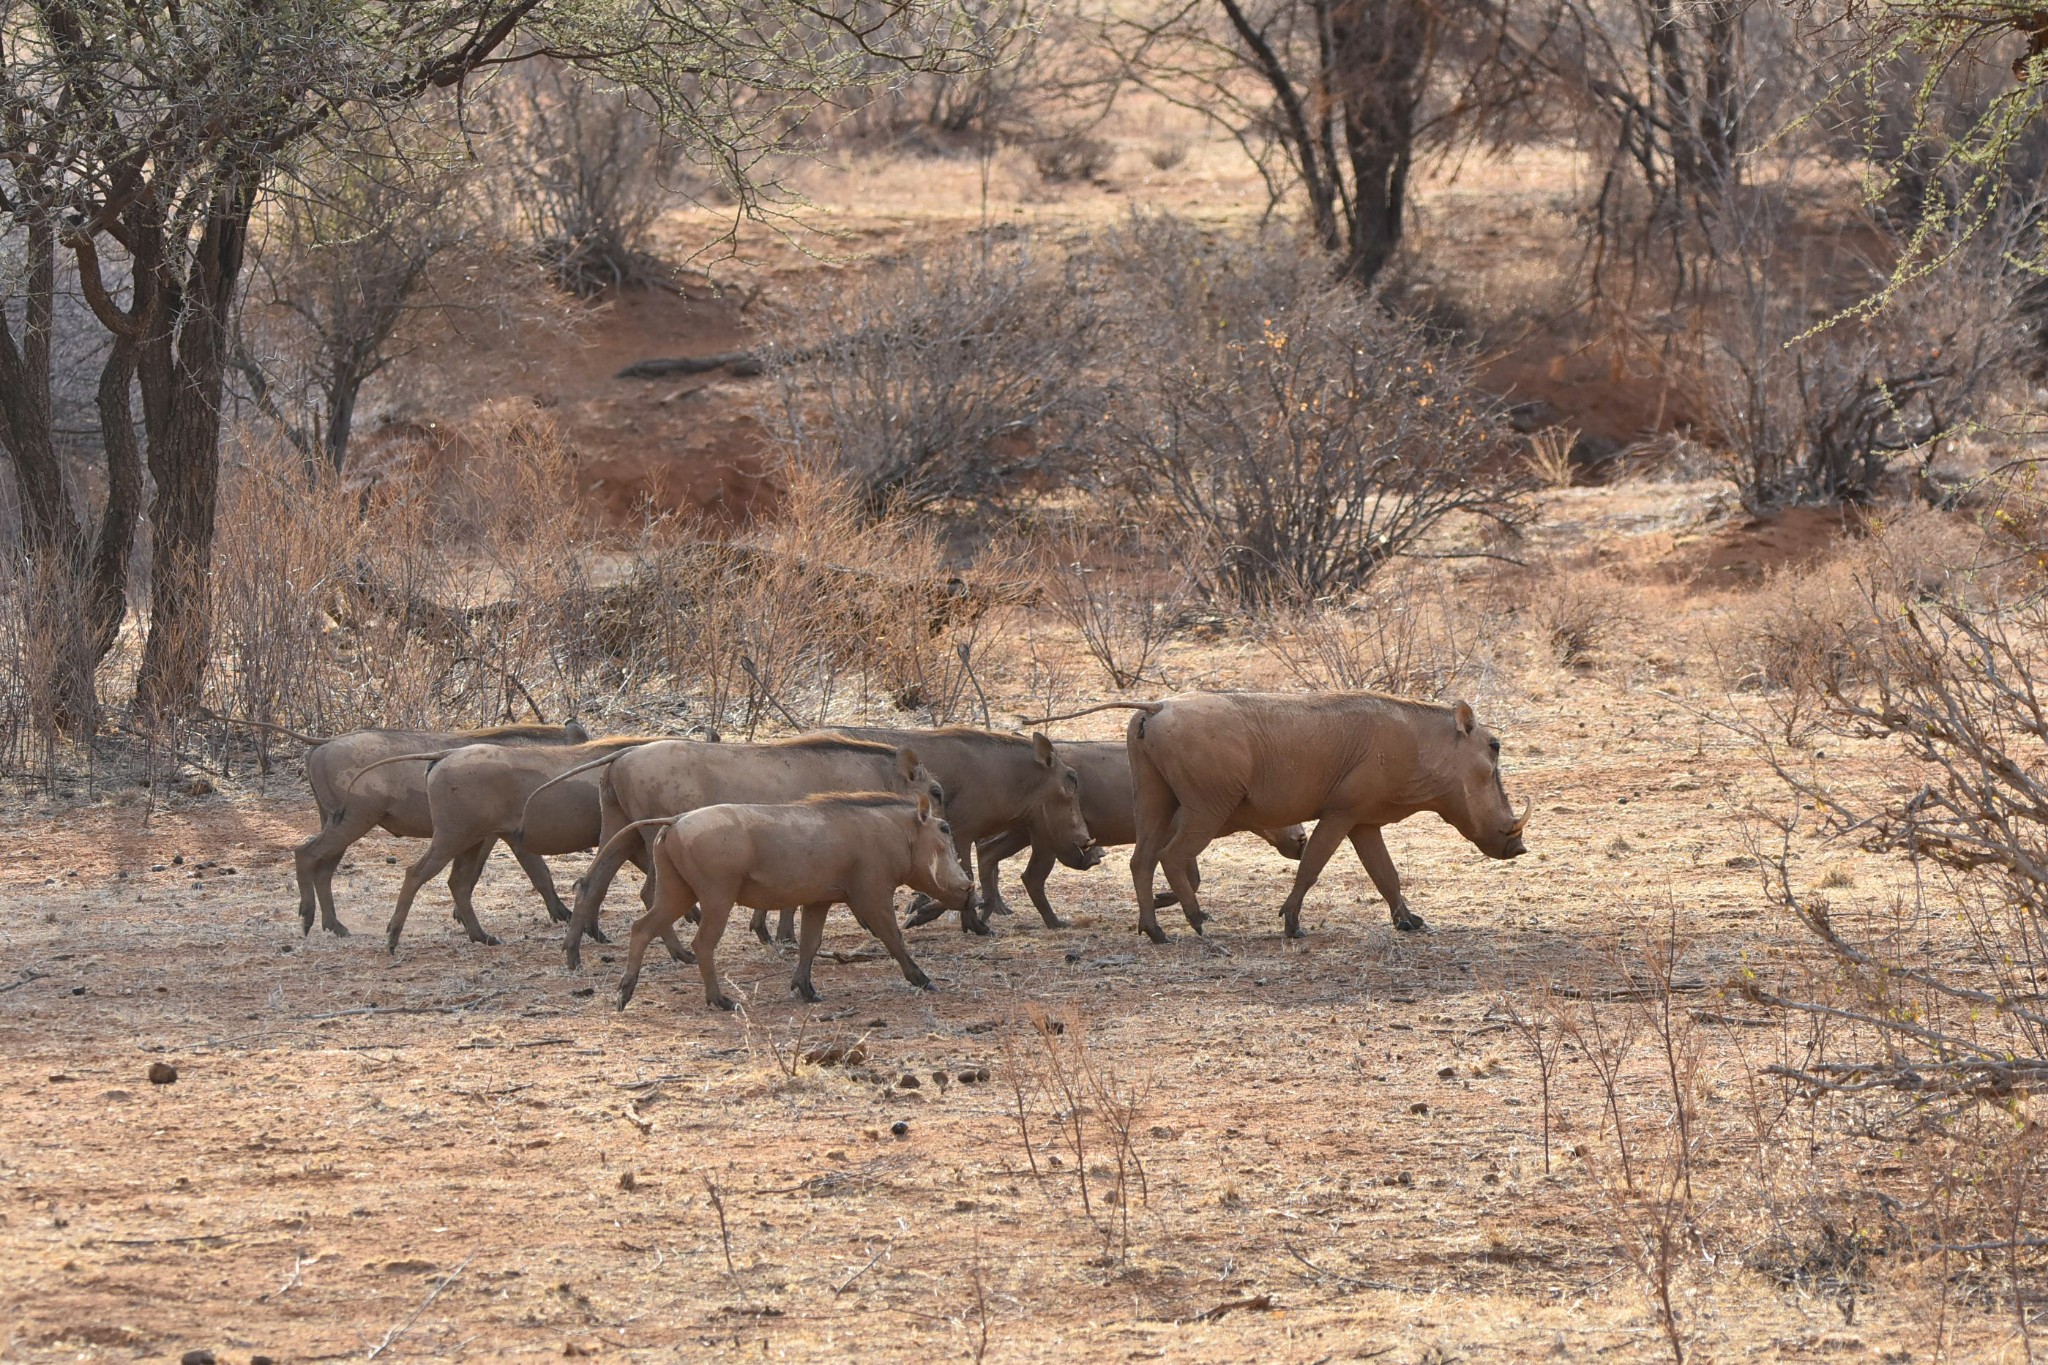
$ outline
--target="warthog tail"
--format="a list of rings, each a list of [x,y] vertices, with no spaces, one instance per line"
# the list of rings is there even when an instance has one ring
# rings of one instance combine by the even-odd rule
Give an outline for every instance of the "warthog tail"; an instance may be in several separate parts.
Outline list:
[[[518,848],[527,813],[534,798],[549,787],[585,772],[608,766],[623,754],[630,751],[630,747],[622,747],[599,758],[584,762],[539,784],[528,796],[522,808],[520,826],[513,834],[512,847]]]
[[[579,884],[571,923],[594,926],[604,898],[620,866],[628,860],[642,839],[641,831],[648,826],[673,824],[677,816],[666,816],[636,820],[620,828],[603,845]]]
[[[1140,711],[1148,715],[1156,715],[1164,706],[1165,702],[1107,702],[1077,711],[1063,714],[1023,720],[1025,726],[1034,726],[1081,717],[1103,711],[1116,709]]]
[[[207,718],[227,724],[238,725],[277,733],[312,747],[317,747],[328,742],[334,736],[322,737],[311,736],[271,722],[225,715],[202,708],[201,712]]]
[[[456,750],[452,749],[395,755],[374,761],[356,770],[344,785],[344,791],[352,791],[360,777],[375,768],[394,763],[419,761],[432,765]]]

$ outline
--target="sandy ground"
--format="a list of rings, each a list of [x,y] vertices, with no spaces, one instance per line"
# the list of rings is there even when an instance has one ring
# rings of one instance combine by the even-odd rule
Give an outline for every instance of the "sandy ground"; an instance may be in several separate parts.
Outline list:
[[[565,974],[555,929],[502,853],[485,876],[478,904],[504,946],[470,945],[427,893],[395,958],[377,935],[411,845],[378,836],[358,845],[337,889],[353,938],[300,937],[289,853],[312,813],[288,776],[145,809],[139,790],[64,810],[16,808],[0,828],[0,1358],[25,1361],[163,1359],[211,1349],[221,1361],[513,1357],[1273,1361],[1640,1360],[1668,1358],[1598,1167],[1600,1097],[1566,1068],[1551,1173],[1543,1169],[1538,1075],[1496,1008],[1540,985],[1597,993],[1620,961],[1675,923],[1708,1057],[1701,1113],[1716,1132],[1710,1237],[1693,1251],[1682,1315],[1694,1359],[1928,1359],[1921,1301],[1873,1288],[1848,1321],[1834,1299],[1751,1271],[1738,1091],[1781,1035],[1717,989],[1746,964],[1768,969],[1797,943],[1764,903],[1738,811],[1785,802],[1755,755],[1689,709],[1712,685],[1638,633],[1583,670],[1527,661],[1481,701],[1506,743],[1509,791],[1536,803],[1528,859],[1490,864],[1431,816],[1388,831],[1426,935],[1397,935],[1359,867],[1335,861],[1309,902],[1305,943],[1285,943],[1275,917],[1288,871],[1262,844],[1232,839],[1207,856],[1210,933],[1151,947],[1135,934],[1122,860],[1051,883],[1074,927],[1043,929],[1025,903],[986,940],[934,924],[911,937],[939,992],[917,994],[841,912],[833,917],[813,1008],[787,995],[788,956],[729,934],[720,961],[748,1004],[737,1017],[704,1009],[694,969],[656,961],[629,1011],[614,1012],[614,949]],[[1706,538],[1683,529],[1707,499],[1701,489],[1621,489],[1564,494],[1569,514],[1607,540],[1710,566],[1739,523]],[[1032,1016],[1066,1020],[1098,1075],[1138,1100],[1121,1207],[1103,1108],[1085,1106],[1080,1154],[1064,1141]],[[1800,839],[1795,875],[1836,874],[1841,916],[1882,905],[1900,872]],[[1640,614],[1702,619],[1740,605],[1697,574],[1689,586],[1644,586]],[[1991,1352],[2004,1329],[1989,1316],[1948,1325]],[[808,1065],[802,1054],[859,1043],[853,1064]],[[1224,677],[1243,654],[1228,640],[1202,647]],[[1629,1103],[1656,1112],[1648,1075],[1630,1080]],[[1112,734],[1116,719],[1099,716],[1061,733]]]

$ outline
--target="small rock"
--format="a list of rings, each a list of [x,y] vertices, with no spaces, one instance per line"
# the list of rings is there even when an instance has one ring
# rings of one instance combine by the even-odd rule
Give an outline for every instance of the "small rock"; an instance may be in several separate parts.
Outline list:
[[[978,1083],[985,1083],[989,1081],[991,1077],[991,1072],[985,1065],[976,1069],[976,1078]]]
[[[639,1182],[635,1172],[629,1169],[621,1174],[618,1181],[618,1189],[627,1192],[633,1192],[639,1188]]]
[[[890,1131],[893,1136],[899,1138],[907,1137],[909,1130],[909,1125],[906,1121],[898,1120],[891,1125]]]
[[[87,988],[82,985],[72,988],[71,993],[74,996],[84,996],[87,992]]]
[[[155,864],[150,867],[150,872],[161,872],[166,870],[166,865],[162,864]]]
[[[1411,1104],[1409,1108],[1409,1113],[1413,1115],[1427,1115],[1429,1112],[1429,1106],[1426,1102],[1418,1101]]]
[[[387,865],[395,865],[398,861],[395,856],[388,856],[384,859]]]
[[[572,989],[570,993],[572,997],[585,998],[594,996],[594,987],[590,986],[583,987]]]
[[[1437,1072],[1438,1078],[1446,1081],[1455,1079],[1457,1073],[1455,1067],[1449,1065],[1440,1068]]]
[[[935,1071],[930,1079],[943,1090],[947,1087],[951,1080],[950,1075],[944,1071]]]
[[[250,1356],[250,1365],[278,1365],[274,1358],[268,1355],[259,1354]]]
[[[184,855],[181,853],[174,855],[172,861],[172,865],[183,865],[185,861]]]
[[[216,1353],[210,1349],[195,1349],[183,1353],[180,1358],[180,1365],[216,1365],[217,1360]]]
[[[103,1091],[100,1097],[105,1100],[120,1102],[132,1099],[131,1092],[124,1089],[115,1088]]]
[[[921,1082],[917,1076],[906,1072],[897,1081],[897,1088],[905,1090],[915,1090],[921,1088]]]
[[[981,1074],[979,1070],[972,1068],[959,1070],[956,1079],[963,1084],[977,1084],[981,1078]]]
[[[180,1078],[177,1069],[169,1063],[158,1061],[151,1064],[147,1072],[147,1080],[154,1085],[168,1085],[176,1082]]]

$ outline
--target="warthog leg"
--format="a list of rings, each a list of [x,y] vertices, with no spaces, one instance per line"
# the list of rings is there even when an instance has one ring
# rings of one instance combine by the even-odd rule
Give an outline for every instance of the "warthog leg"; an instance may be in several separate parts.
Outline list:
[[[647,948],[656,936],[672,939],[675,925],[696,900],[696,893],[669,867],[659,879],[655,905],[635,920],[630,930],[627,963],[619,988],[618,1008],[623,1010],[633,997]],[[714,915],[704,906],[696,940],[699,968],[706,986],[707,1000],[715,1008],[729,1009],[733,1006],[718,989],[713,953],[730,907],[729,901]]]
[[[350,932],[338,918],[333,901],[333,879],[346,850],[377,826],[376,816],[345,811],[324,814],[320,830],[295,849],[295,868],[299,890],[302,931],[309,934],[313,926],[316,902],[322,927],[333,934],[347,936]]]
[[[919,989],[935,990],[932,981],[913,961],[893,912],[893,887],[877,889],[869,888],[850,895],[847,904],[858,921],[880,940],[899,966],[906,980]]]
[[[1030,835],[1026,829],[1015,828],[981,841],[975,846],[975,860],[984,914],[1008,914],[1013,912],[1000,895],[999,874],[1001,861],[1031,844]],[[1039,896],[1033,896],[1034,903],[1049,926],[1058,927],[1060,922]],[[1039,855],[1034,845],[1033,867],[1037,865]],[[1047,868],[1051,866],[1051,854],[1045,854]]]
[[[458,857],[474,858],[477,876],[495,838],[487,839],[480,844],[465,848],[447,847],[438,836],[406,872],[394,912],[387,926],[387,949],[394,954],[417,892],[445,866]],[[484,931],[467,902],[467,886],[457,895],[454,913],[474,942],[496,945],[500,941]],[[451,891],[456,882],[452,877]]]
[[[797,939],[798,959],[790,987],[800,998],[809,1003],[817,1002],[819,997],[812,983],[812,964],[821,944],[830,902],[813,902],[800,907],[800,928]]]
[[[1384,842],[1380,826],[1365,826],[1352,832],[1352,842],[1361,862],[1375,886],[1388,904],[1394,926],[1398,930],[1413,932],[1426,930],[1427,924],[1410,910],[1400,889],[1399,875]]]
[[[750,918],[750,929],[761,943],[771,945],[777,943],[793,943],[797,941],[795,926],[795,911],[785,908],[779,911],[777,929],[771,938],[767,925],[768,910],[756,906]]]
[[[566,923],[570,917],[570,911],[560,897],[548,865],[543,858],[515,847],[508,840],[507,844],[534,889],[541,897],[550,920],[557,923]]]
[[[1325,813],[1318,821],[1306,844],[1290,891],[1280,911],[1288,938],[1304,937],[1300,924],[1301,907],[1306,895],[1315,884],[1330,858],[1353,828],[1342,819]]]
[[[1202,810],[1184,805],[1174,815],[1171,834],[1159,851],[1158,860],[1190,926],[1199,934],[1208,917],[1200,907],[1199,898],[1200,875],[1196,860],[1222,829],[1228,815],[1228,811]]]

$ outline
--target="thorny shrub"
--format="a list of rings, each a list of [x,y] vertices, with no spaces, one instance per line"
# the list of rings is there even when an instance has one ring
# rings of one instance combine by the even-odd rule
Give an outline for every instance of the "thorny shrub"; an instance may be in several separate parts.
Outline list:
[[[1440,699],[1483,692],[1493,669],[1488,624],[1471,610],[1470,591],[1442,564],[1415,563],[1391,566],[1345,599],[1319,601],[1297,594],[1261,614],[1260,640],[1299,686],[1317,690],[1384,691],[1407,696]]]

